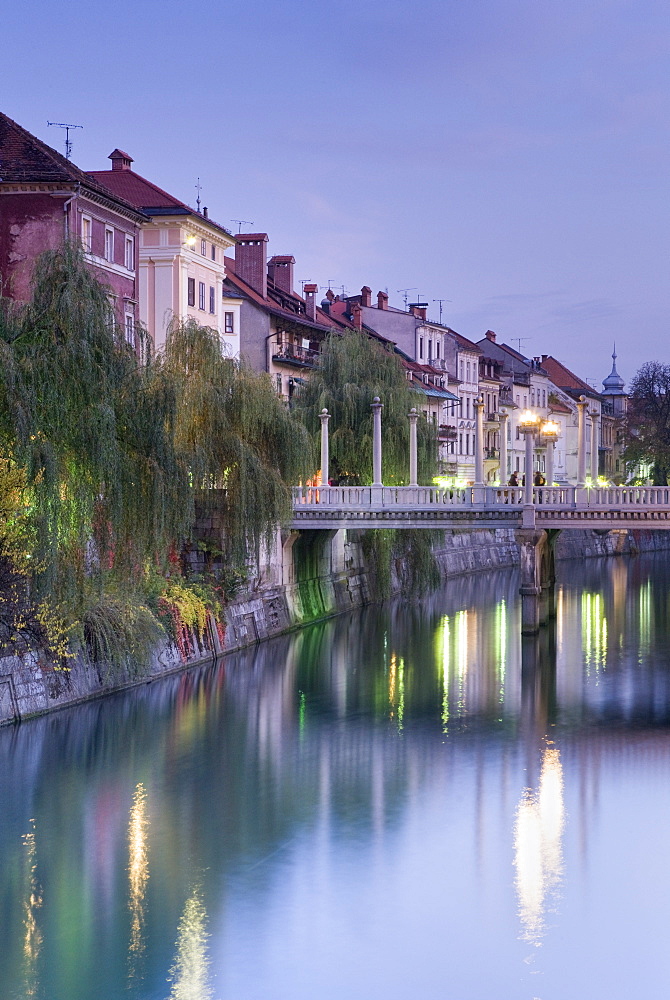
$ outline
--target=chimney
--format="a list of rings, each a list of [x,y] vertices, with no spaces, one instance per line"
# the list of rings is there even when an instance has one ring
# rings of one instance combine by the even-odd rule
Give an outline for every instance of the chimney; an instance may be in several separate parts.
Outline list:
[[[206,207],[203,207],[203,217],[206,219],[208,219],[208,207],[204,206]]]
[[[421,320],[424,321],[426,320],[426,307],[422,307],[417,305],[411,305],[410,308],[412,315]]]
[[[130,170],[133,159],[126,153],[117,148],[111,153],[110,153],[108,158],[112,161],[112,170],[116,171],[119,170]]]
[[[388,294],[381,291],[379,291],[377,297],[377,308],[381,310],[388,310]]]
[[[278,256],[274,255],[270,260],[267,267],[268,277],[278,289],[288,294],[294,294],[294,270],[295,258],[292,256]]]
[[[358,302],[354,302],[351,309],[352,321],[356,329],[361,330],[362,328],[362,310],[361,306]]]
[[[316,300],[316,296],[318,289],[318,285],[309,283],[304,286],[305,309],[307,318],[313,322],[316,322],[316,311],[317,305]]]
[[[491,330],[487,330],[485,335],[488,340],[494,343],[496,342],[496,333]]]
[[[371,300],[372,294],[371,289],[367,286],[363,286],[361,289],[361,306],[369,308],[371,307]]]
[[[238,234],[236,238],[235,255],[235,272],[238,277],[249,285],[260,294],[263,298],[267,298],[267,250],[268,236],[264,232],[254,234]]]

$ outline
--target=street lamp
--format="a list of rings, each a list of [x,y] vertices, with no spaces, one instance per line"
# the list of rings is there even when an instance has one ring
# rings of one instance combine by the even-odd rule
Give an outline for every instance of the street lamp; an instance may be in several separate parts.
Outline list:
[[[524,505],[532,506],[533,502],[533,462],[534,440],[539,431],[541,419],[540,415],[528,409],[526,409],[519,414],[519,430],[524,434],[526,447],[525,478]]]
[[[548,486],[553,486],[554,470],[554,450],[555,444],[560,435],[560,425],[554,420],[550,418],[543,423],[540,430],[541,435],[545,440],[547,445],[546,468],[546,478]]]

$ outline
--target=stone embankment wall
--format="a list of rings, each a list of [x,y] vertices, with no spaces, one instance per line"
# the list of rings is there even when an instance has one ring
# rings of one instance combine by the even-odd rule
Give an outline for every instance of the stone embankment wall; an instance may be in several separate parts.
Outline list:
[[[34,652],[0,657],[0,724],[26,718],[146,682],[208,660],[217,655],[379,599],[373,572],[365,564],[360,532],[314,531],[278,537],[276,547],[262,566],[253,567],[248,586],[227,608],[227,627],[223,644],[213,626],[204,637],[191,636],[187,655],[170,644],[157,651],[146,675],[115,671],[75,659],[63,670]],[[443,579],[518,565],[520,552],[510,529],[471,532],[445,531],[434,551]],[[563,532],[557,542],[557,559],[565,559],[632,554],[670,549],[670,532],[573,532]],[[401,592],[400,582],[393,579],[394,591]]]

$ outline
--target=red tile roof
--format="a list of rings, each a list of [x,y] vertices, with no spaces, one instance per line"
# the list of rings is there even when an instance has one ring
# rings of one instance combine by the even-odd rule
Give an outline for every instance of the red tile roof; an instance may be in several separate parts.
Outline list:
[[[248,284],[235,273],[235,262],[233,258],[225,257],[226,274],[228,283],[238,288],[249,300],[262,307],[275,316],[316,329],[327,327],[337,329],[351,325],[335,319],[317,307],[316,312],[317,322],[312,322],[306,315],[284,309],[268,298],[264,298],[261,294]],[[291,298],[295,300],[296,305],[300,304],[304,305],[304,300],[297,296],[283,293],[283,298]]]
[[[231,236],[227,229],[211,219],[205,217],[195,209],[166,192],[134,171],[129,169],[116,170],[92,171],[91,176],[103,184],[119,197],[150,215],[152,210],[165,209],[171,209],[177,214],[193,215]]]
[[[113,200],[122,202],[126,209],[137,206],[122,195],[118,194],[89,174],[83,171],[56,150],[50,147],[0,111],[0,182],[34,182],[71,184],[79,184],[91,191],[95,192]]]
[[[563,364],[551,356],[542,355],[542,366],[548,374],[551,381],[560,388],[574,391],[578,391],[594,395],[599,395],[591,386],[573,373]]]

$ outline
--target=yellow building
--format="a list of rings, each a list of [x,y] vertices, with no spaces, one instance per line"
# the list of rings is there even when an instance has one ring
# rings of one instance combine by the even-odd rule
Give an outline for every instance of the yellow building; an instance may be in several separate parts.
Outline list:
[[[209,218],[207,207],[196,211],[131,170],[132,157],[116,148],[110,155],[112,170],[90,172],[92,176],[115,194],[141,210],[150,220],[141,227],[139,253],[140,319],[151,336],[156,352],[164,347],[168,327],[173,318],[181,319],[194,318],[200,325],[212,327],[219,332],[224,349],[229,356],[239,356],[239,307],[222,302],[222,286],[225,276],[224,251],[235,245],[235,239],[229,231]]]

